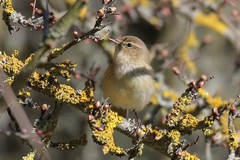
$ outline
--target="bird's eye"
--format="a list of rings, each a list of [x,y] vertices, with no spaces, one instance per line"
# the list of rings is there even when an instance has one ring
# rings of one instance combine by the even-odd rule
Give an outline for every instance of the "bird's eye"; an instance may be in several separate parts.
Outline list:
[[[132,43],[127,43],[127,47],[130,48],[132,47]]]

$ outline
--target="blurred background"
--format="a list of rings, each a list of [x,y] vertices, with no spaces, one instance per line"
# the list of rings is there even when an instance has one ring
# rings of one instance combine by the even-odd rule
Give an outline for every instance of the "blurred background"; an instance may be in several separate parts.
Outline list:
[[[212,96],[218,96],[225,100],[234,99],[240,92],[240,51],[239,42],[240,2],[232,0],[228,1],[222,0],[208,0],[204,1],[198,0],[124,0],[120,1],[116,1],[116,6],[118,15],[114,15],[106,19],[103,23],[111,22],[111,24],[95,35],[103,37],[110,37],[117,38],[126,35],[134,35],[142,39],[147,45],[150,51],[153,66],[155,71],[156,87],[157,91],[155,97],[150,105],[143,111],[139,113],[141,119],[147,123],[151,123],[156,126],[162,127],[164,118],[169,111],[176,98],[180,96],[187,88],[186,84],[194,80],[196,81],[201,75],[214,76],[204,87]],[[67,141],[86,133],[88,141],[87,145],[73,150],[60,150],[49,148],[48,150],[53,160],[57,159],[60,160],[66,159],[79,160],[98,160],[103,159],[107,160],[128,159],[125,157],[119,158],[115,156],[108,155],[103,155],[101,146],[93,142],[90,129],[87,123],[87,116],[68,105],[64,105],[59,120],[57,128],[53,136],[53,141]],[[53,61],[60,62],[67,60],[78,64],[76,70],[87,74],[96,68],[99,69],[95,77],[96,84],[95,97],[96,100],[103,100],[102,96],[101,85],[104,72],[106,68],[111,60],[110,58],[114,51],[114,45],[106,39],[98,43],[88,39],[74,46]],[[43,30],[32,30],[26,27],[21,27],[19,31],[15,32],[11,36],[3,19],[0,23],[0,51],[10,55],[17,49],[21,53],[17,56],[20,60],[24,60],[40,46],[43,39]],[[73,32],[76,31],[80,34],[88,32],[94,26],[96,19],[96,13],[102,6],[102,0],[89,0],[86,7],[80,11],[78,19],[71,28],[66,37],[61,40],[60,45],[73,40]],[[0,158],[5,160],[20,159],[30,151],[30,148],[18,138],[13,136],[0,135]],[[207,159],[205,150],[206,146],[205,138],[200,130],[192,135],[182,137],[190,143],[196,140],[198,135],[201,137],[198,143],[187,150],[191,153],[195,154],[201,159]],[[57,20],[68,11],[74,0],[57,0],[59,1],[49,0],[49,10],[56,16]],[[19,2],[13,1],[14,9],[24,15],[26,18],[31,17],[32,11],[30,4],[34,1],[26,0]],[[211,148],[212,159],[225,160],[228,155],[228,149],[222,145],[216,145]],[[143,154],[138,160],[165,159],[170,159],[147,146],[146,145]],[[11,130],[9,126],[11,121],[7,113],[5,104],[1,104],[0,111],[0,126],[1,130]],[[46,104],[54,107],[54,100],[38,92],[31,90],[33,100],[39,105]],[[77,90],[83,89],[86,79],[82,78],[78,79],[73,78],[68,82],[61,78],[62,83],[68,84]],[[131,139],[117,132],[115,136],[116,144],[126,148],[131,146]],[[39,117],[40,111],[36,110],[32,110],[26,107],[25,109],[32,122]],[[205,110],[198,115],[200,120],[204,115],[209,115],[212,106],[208,106]],[[44,10],[45,0],[37,1],[37,8]],[[172,70],[175,66],[180,73],[180,76],[176,76]]]

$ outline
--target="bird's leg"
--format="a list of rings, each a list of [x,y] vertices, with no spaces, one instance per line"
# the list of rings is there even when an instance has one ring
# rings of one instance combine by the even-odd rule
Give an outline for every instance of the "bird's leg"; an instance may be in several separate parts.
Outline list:
[[[135,109],[133,111],[135,115],[137,120],[136,125],[137,123],[137,129],[140,128],[142,123],[141,124],[141,119],[139,118]]]
[[[133,111],[135,116],[136,116],[138,122],[141,123],[141,121],[137,114],[136,110],[134,109]]]

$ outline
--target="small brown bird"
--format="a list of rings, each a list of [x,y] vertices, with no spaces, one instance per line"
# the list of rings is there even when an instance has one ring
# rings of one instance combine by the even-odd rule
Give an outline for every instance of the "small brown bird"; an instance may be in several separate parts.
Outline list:
[[[105,98],[109,98],[110,103],[114,106],[118,108],[119,115],[126,117],[128,109],[138,111],[142,110],[149,102],[154,92],[154,82],[152,77],[153,73],[152,68],[150,64],[150,57],[149,52],[146,46],[143,41],[138,38],[134,36],[125,36],[118,40],[110,39],[112,41],[116,44],[115,51],[112,63],[108,67],[104,75],[103,84],[103,95]]]

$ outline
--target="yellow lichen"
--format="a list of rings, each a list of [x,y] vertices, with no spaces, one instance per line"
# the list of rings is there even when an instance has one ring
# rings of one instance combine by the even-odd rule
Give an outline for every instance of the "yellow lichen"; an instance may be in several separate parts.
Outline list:
[[[157,95],[153,95],[151,99],[151,103],[155,106],[159,104],[158,101]]]
[[[157,90],[159,90],[161,86],[161,84],[159,82],[155,81],[154,82],[154,87],[156,92],[155,93],[152,97],[151,99],[151,103],[156,106],[157,105],[159,104],[158,99]]]
[[[158,81],[154,81],[154,88],[157,90],[161,88],[161,85]]]
[[[86,4],[85,6],[83,6],[80,10],[78,14],[80,16],[78,16],[81,21],[86,19],[86,17],[88,9]],[[75,0],[65,0],[66,4],[70,6],[71,6],[77,1]]]
[[[149,132],[153,134],[154,136],[154,140],[159,140],[165,135],[162,130],[159,130],[150,128]]]
[[[34,55],[35,54],[31,54],[24,62],[24,65],[30,64],[28,63],[31,62]]]
[[[76,96],[76,92],[72,87],[65,85],[60,84],[60,87],[59,88],[55,90],[55,88],[52,88],[52,93],[54,93],[56,99],[60,101],[62,101],[68,103],[76,104],[79,103],[79,99],[76,97],[74,96]]]
[[[18,50],[14,50],[13,54],[12,55],[12,56],[17,57],[19,55],[19,51]]]
[[[33,72],[33,73],[30,78],[29,85],[32,86],[36,86],[40,89],[38,90],[42,90],[46,88],[47,88],[48,85],[49,87],[49,83],[48,78],[50,77],[50,73],[48,72],[44,73],[46,74],[41,74],[37,72]]]
[[[88,9],[86,4],[79,12],[79,19],[81,20],[85,20],[86,18],[87,13]]]
[[[186,46],[184,47],[190,47],[188,48],[192,47],[190,48],[195,48],[199,46],[199,41],[195,33],[196,32],[190,32],[184,45]]]
[[[90,122],[92,125],[92,134],[95,141],[100,144],[103,145],[103,153],[105,154],[110,153],[116,155],[125,155],[125,153],[123,149],[122,148],[115,145],[113,134],[114,132],[114,127],[115,129],[117,125],[123,121],[122,117],[117,115],[117,113],[110,110],[111,111],[108,111],[104,117],[100,117],[97,119],[93,120]],[[103,129],[98,129],[101,128]]]
[[[94,87],[92,83],[90,80],[85,83],[85,89],[80,92],[77,92],[76,90],[69,86],[64,84],[60,84],[56,81],[58,80],[53,78],[49,72],[44,73],[46,74],[41,74],[37,72],[34,72],[29,79],[29,86],[46,94],[50,96],[56,98],[54,99],[60,102],[66,102],[66,103],[75,105],[82,104],[88,104],[89,107],[92,106],[94,93]]]
[[[21,90],[20,92],[19,90],[18,96],[30,97],[28,96],[30,96],[30,92],[24,91],[26,90]]]
[[[201,97],[205,98],[209,97],[209,93],[207,91],[202,88],[201,87],[198,91],[198,93]]]
[[[130,4],[133,6],[141,5],[146,7],[150,6],[150,1],[146,0],[130,0]]]
[[[183,151],[182,154],[181,158],[180,156],[179,159],[188,160],[200,160],[196,155],[192,155],[187,152],[188,151]]]
[[[185,111],[187,113],[191,113],[195,111],[196,111],[196,106],[195,105],[191,105],[187,107]]]
[[[48,59],[50,60],[55,58],[59,55],[64,54],[62,53],[66,50],[64,50],[66,46],[66,44],[62,45],[62,46],[57,48],[57,47],[52,50],[49,55]]]
[[[157,27],[161,27],[161,21],[158,17],[154,16],[153,16],[149,19],[149,23],[154,26]]]
[[[187,106],[191,104],[193,95],[191,94],[193,93],[188,90],[185,90],[187,91],[180,96],[182,97],[179,97],[177,101],[175,101],[174,105],[173,103],[173,107],[170,114],[169,115],[167,121],[167,125],[170,127],[176,127],[178,123],[179,119],[179,117],[180,117],[182,113],[184,113]]]
[[[217,107],[217,108],[221,107],[226,106],[229,102],[225,100],[223,100],[219,97],[214,97],[210,96],[210,94],[206,91],[204,89],[200,88],[198,91],[199,95],[203,98],[205,99],[205,100],[212,108]]]
[[[14,9],[12,5],[12,0],[4,0],[4,7],[3,8],[4,12],[8,14],[12,14],[14,11]]]
[[[199,120],[195,118],[195,117],[190,114],[187,114],[185,115],[179,119],[179,124],[178,122],[180,130],[184,131],[185,132],[189,132],[195,130],[198,124]]]
[[[232,150],[236,150],[238,147],[238,142],[236,140],[235,133],[231,133],[230,135],[229,133],[229,142],[228,146],[229,144],[229,149]]]
[[[196,73],[196,69],[197,70],[195,65],[193,61],[190,57],[189,54],[190,54],[189,50],[192,48],[195,48],[199,46],[199,42],[197,38],[195,33],[194,32],[190,32],[185,42],[182,47],[181,47],[179,51],[181,60],[184,62],[188,70],[192,72],[192,73]]]
[[[229,132],[228,125],[228,116],[229,116],[228,112],[225,112],[221,115],[220,119],[221,127],[221,132],[225,138],[228,138],[225,136],[224,135],[228,135],[228,130]]]
[[[164,90],[162,94],[163,98],[168,99],[172,101],[176,101],[178,97],[176,93],[172,90]]]
[[[227,105],[228,102],[227,101],[223,101],[220,97],[216,97],[214,98],[208,98],[207,101],[210,105],[211,104],[212,107],[218,107],[222,106]]]
[[[225,34],[228,29],[228,26],[222,21],[221,21],[216,13],[212,13],[212,12],[207,14],[207,13],[200,12],[195,16],[194,20],[197,25],[206,27],[211,29],[223,35],[224,34]]]
[[[174,0],[170,1],[172,2],[174,8],[179,7],[180,3],[180,0]]]
[[[170,138],[172,143],[180,143],[180,140],[179,142],[181,134],[180,133],[178,130],[172,130],[167,134],[168,138]]]
[[[175,110],[180,110],[178,111],[182,113],[183,112],[184,112],[186,106],[188,106],[191,102],[192,101],[191,97],[185,96],[181,96],[183,97],[178,98],[178,100],[174,105]]]
[[[181,51],[182,53],[180,55],[181,60],[185,63],[186,67],[191,73],[195,74],[197,70],[195,64],[191,58],[189,56],[189,52],[187,51],[183,52],[184,51]]]
[[[202,129],[204,133],[204,135],[208,136],[209,135],[213,134],[213,130],[211,128],[213,124],[215,119],[214,118],[212,115],[211,116],[205,117],[203,121],[203,125]]]
[[[14,56],[18,54],[18,52],[16,49],[13,54],[10,56],[6,55],[5,53],[1,54],[0,55],[0,67],[1,71],[3,69],[5,73],[7,73],[8,77],[9,78],[5,81],[8,82],[8,84],[12,84],[13,82],[14,77],[19,74],[20,70],[24,67],[24,64]]]
[[[55,66],[50,68],[49,70],[51,74],[57,76],[57,77],[60,76],[64,78],[68,81],[70,81],[72,73],[75,69],[76,65],[77,66],[76,64],[71,62],[72,61],[66,60],[68,61],[65,61],[61,63],[56,64]]]
[[[26,101],[26,98],[30,97],[30,92],[28,92],[23,89],[24,90],[20,90],[17,96],[18,98],[19,103],[24,105],[25,103],[26,105],[25,99]]]
[[[236,132],[235,133],[235,140],[239,145],[240,141],[240,133]]]
[[[59,88],[52,88],[51,92],[54,93],[55,97],[57,100],[72,104],[76,104],[88,102],[92,100],[93,96],[93,90],[84,90],[80,93],[82,94],[77,95],[75,90],[71,87],[63,84],[61,84]]]
[[[33,151],[29,153],[25,156],[21,158],[23,159],[21,160],[34,160],[34,159],[36,152],[37,151]]]
[[[77,1],[75,0],[65,0],[65,1],[68,5],[72,5]]]

